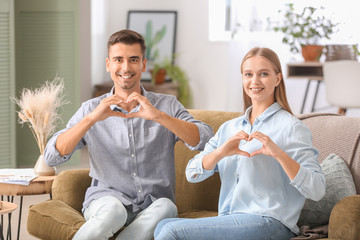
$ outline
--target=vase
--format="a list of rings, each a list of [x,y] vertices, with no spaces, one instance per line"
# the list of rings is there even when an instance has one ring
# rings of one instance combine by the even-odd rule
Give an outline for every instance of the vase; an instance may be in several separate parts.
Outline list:
[[[55,168],[53,167],[51,167],[45,164],[44,157],[44,155],[40,155],[36,163],[34,168],[34,172],[36,175],[43,176],[51,176],[55,174]]]
[[[319,62],[319,60],[322,54],[323,48],[323,46],[319,45],[303,45],[302,48],[302,55],[306,63],[307,62]]]
[[[165,82],[166,74],[166,70],[164,69],[159,69],[156,73],[154,77],[153,75],[154,81],[154,82],[156,85],[163,84]],[[154,70],[150,70],[151,75],[152,75],[153,71]]]

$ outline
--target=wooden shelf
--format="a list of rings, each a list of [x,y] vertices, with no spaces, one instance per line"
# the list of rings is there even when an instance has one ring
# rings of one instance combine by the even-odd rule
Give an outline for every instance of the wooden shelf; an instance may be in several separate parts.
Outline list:
[[[312,80],[317,80],[322,81],[323,79],[323,64],[319,62],[302,62],[300,63],[291,63],[287,64],[287,78],[306,78]]]

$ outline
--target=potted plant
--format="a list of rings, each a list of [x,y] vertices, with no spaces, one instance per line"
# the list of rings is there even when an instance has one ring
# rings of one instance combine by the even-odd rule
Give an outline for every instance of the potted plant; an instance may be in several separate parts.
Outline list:
[[[300,46],[305,61],[318,61],[322,53],[323,46],[319,45],[319,40],[325,38],[330,40],[330,35],[334,33],[334,29],[338,24],[333,23],[331,20],[316,14],[317,8],[311,7],[305,7],[300,14],[295,12],[294,4],[290,3],[291,4],[286,4],[286,8],[284,12],[284,20],[271,28],[276,32],[281,31],[284,35],[282,42],[289,45],[291,52],[296,53],[300,52]],[[279,12],[283,12],[280,9]]]
[[[180,66],[173,64],[167,57],[164,61],[160,62],[155,62],[152,71],[151,69],[152,79],[152,83],[155,84],[160,84],[164,82],[165,82],[165,77],[167,76],[178,85],[179,96],[178,97],[179,101],[186,107],[190,107],[191,106],[192,98],[190,88],[188,82],[189,81],[187,76],[183,69],[179,67]]]

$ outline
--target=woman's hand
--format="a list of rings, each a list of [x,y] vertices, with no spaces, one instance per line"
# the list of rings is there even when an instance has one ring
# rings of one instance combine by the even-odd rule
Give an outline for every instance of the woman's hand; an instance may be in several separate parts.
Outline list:
[[[257,131],[251,134],[250,135],[248,141],[251,141],[252,139],[256,139],[260,141],[263,145],[261,149],[254,151],[251,155],[250,153],[250,157],[252,157],[256,155],[261,154],[267,155],[276,158],[283,152],[268,136],[260,132]]]
[[[231,137],[222,145],[218,148],[218,151],[223,157],[235,155],[241,155],[249,157],[251,155],[250,154],[244,151],[241,151],[239,148],[240,141],[243,140],[249,141],[249,135],[245,132],[242,130]]]
[[[209,170],[214,169],[217,163],[222,159],[227,156],[237,155],[236,154],[245,156],[249,157],[250,155],[249,153],[242,151],[239,149],[239,145],[241,140],[248,140],[249,136],[246,132],[242,131],[241,131],[236,134],[228,139],[225,143],[215,150],[204,157],[202,162],[203,166],[204,169]]]
[[[288,176],[290,180],[293,180],[297,174],[300,168],[300,164],[290,157],[281,149],[266,135],[260,132],[256,131],[249,136],[249,141],[250,141],[255,138],[261,142],[262,142],[263,146],[262,148],[258,150],[253,152],[250,156],[251,157],[260,154],[264,154],[272,157],[278,161]]]

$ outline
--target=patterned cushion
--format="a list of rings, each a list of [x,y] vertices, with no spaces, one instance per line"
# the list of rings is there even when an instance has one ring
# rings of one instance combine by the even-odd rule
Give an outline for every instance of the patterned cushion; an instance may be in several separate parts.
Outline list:
[[[326,192],[324,197],[319,201],[315,201],[308,199],[306,201],[299,218],[298,225],[300,227],[306,225],[310,226],[311,228],[328,224],[331,211],[337,202],[343,198],[351,195],[355,195],[356,191],[353,179],[348,167],[344,161],[338,156],[334,154],[331,154],[320,164],[325,175],[326,181]]]

